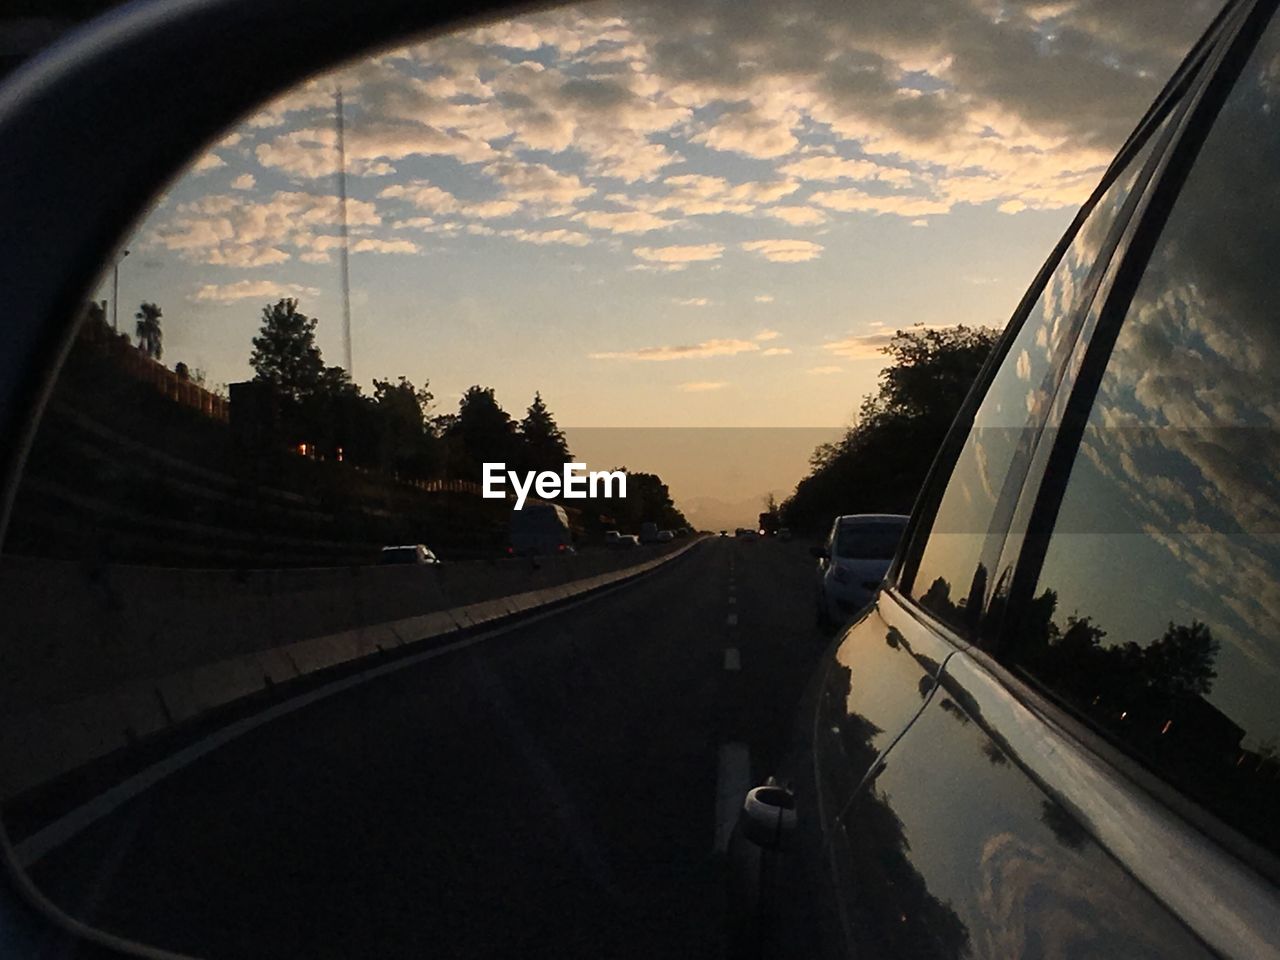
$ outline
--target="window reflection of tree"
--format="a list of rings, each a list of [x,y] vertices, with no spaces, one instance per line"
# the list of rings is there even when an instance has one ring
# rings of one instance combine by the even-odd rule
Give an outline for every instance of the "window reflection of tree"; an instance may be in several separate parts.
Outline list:
[[[1091,617],[1072,614],[1056,621],[1058,596],[1049,588],[1034,600],[1024,620],[1021,635],[1020,665],[1032,676],[1150,766],[1201,801],[1223,812],[1248,834],[1272,847],[1278,835],[1271,812],[1280,798],[1280,777],[1259,751],[1241,747],[1246,730],[1210,701],[1217,675],[1215,664],[1221,646],[1208,625],[1196,620],[1186,624],[1169,623],[1161,635],[1146,642],[1108,642],[1108,632]]]

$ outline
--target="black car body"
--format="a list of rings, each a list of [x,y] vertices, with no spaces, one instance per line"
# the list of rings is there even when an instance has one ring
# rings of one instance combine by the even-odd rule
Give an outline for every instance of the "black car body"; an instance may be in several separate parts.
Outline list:
[[[1280,246],[1280,30],[1271,3],[1228,5],[1148,112],[1025,295],[940,453],[878,600],[835,642],[801,712],[794,761],[780,775],[795,790],[795,831],[760,845],[744,815],[735,846],[743,954],[880,958],[1143,957],[1280,956],[1279,775],[1275,745],[1280,723],[1280,604],[1276,604],[1280,371],[1270,263]]]

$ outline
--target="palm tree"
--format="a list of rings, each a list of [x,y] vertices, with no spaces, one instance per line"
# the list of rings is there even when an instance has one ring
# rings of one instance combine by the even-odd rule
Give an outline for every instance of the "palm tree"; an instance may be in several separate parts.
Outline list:
[[[140,306],[140,310],[135,316],[137,321],[136,328],[139,349],[145,354],[153,359],[160,360],[162,355],[162,333],[160,321],[163,313],[157,304],[144,302]]]

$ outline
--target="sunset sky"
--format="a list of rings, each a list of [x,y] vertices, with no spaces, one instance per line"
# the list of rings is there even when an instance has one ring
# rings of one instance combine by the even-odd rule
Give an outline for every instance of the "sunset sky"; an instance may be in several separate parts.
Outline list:
[[[340,83],[346,100],[355,379],[367,388],[372,377],[428,381],[443,410],[471,383],[489,384],[516,417],[540,389],[562,425],[572,428],[665,427],[835,428],[847,422],[884,362],[879,350],[894,329],[915,325],[1004,324],[1029,281],[1133,124],[1216,9],[1215,3],[1007,2],[783,3],[721,2],[573,6],[404,47],[315,80],[251,116],[195,162],[139,228],[120,270],[121,328],[130,329],[140,300],[156,300],[164,310],[165,362],[185,361],[216,384],[247,378],[250,344],[264,303],[290,295],[315,317],[327,363],[342,363],[332,91]],[[720,430],[729,448],[682,443],[680,459],[650,442],[631,466],[663,472],[678,497],[755,504],[768,489],[786,493],[803,472],[813,436]],[[576,453],[612,458],[619,442],[578,430]],[[732,480],[715,466],[726,457],[744,465]]]

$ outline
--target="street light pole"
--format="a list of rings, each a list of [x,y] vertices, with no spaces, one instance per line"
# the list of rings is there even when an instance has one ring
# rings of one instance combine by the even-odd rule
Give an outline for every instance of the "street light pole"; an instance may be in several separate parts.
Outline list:
[[[122,253],[115,262],[113,273],[112,323],[114,333],[118,331],[119,268],[121,260],[129,255],[129,249],[124,249]]]

